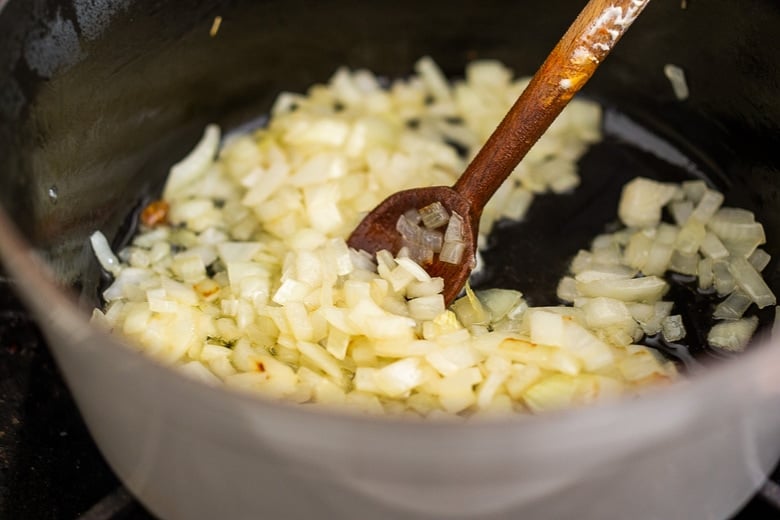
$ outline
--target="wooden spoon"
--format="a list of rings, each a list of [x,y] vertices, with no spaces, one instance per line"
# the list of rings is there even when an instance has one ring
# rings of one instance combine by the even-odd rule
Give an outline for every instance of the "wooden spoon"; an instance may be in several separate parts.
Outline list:
[[[374,254],[383,248],[396,254],[402,246],[396,223],[400,215],[412,208],[418,209],[437,201],[441,202],[450,213],[457,212],[464,220],[466,253],[460,264],[441,262],[437,255],[426,270],[430,275],[444,278],[444,301],[448,306],[460,292],[474,267],[479,220],[485,205],[533,145],[546,130],[574,95],[587,81],[650,0],[590,0],[536,73],[529,84],[454,186],[425,187],[402,191],[390,196],[365,217],[348,239],[349,246]]]

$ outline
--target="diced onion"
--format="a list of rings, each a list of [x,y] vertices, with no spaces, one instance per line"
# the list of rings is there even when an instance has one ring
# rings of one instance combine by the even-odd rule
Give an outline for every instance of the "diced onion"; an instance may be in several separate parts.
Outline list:
[[[215,125],[208,125],[200,141],[189,155],[172,167],[163,191],[163,197],[169,200],[173,198],[187,186],[195,181],[199,176],[203,175],[215,156],[219,145],[220,135],[219,127]]]
[[[712,327],[708,334],[707,341],[710,345],[730,351],[740,352],[744,350],[758,325],[758,318],[755,316],[752,317],[718,323]]]
[[[461,263],[465,250],[465,244],[462,242],[457,242],[451,241],[443,243],[442,249],[439,255],[439,260],[446,263],[457,264]]]
[[[433,229],[443,226],[449,221],[450,217],[448,212],[440,202],[435,202],[418,210],[423,224],[426,228]]]
[[[776,299],[774,294],[763,279],[758,271],[745,259],[741,257],[737,257],[732,259],[728,266],[729,271],[734,277],[736,284],[756,303],[759,308],[763,308],[767,306],[776,304]]]
[[[101,266],[107,271],[117,276],[121,270],[121,265],[119,260],[111,249],[104,234],[96,230],[90,237],[91,246]]]
[[[570,262],[570,273],[558,285],[558,296],[574,306],[530,307],[520,292],[503,289],[471,290],[447,309],[443,303],[443,278],[432,278],[424,268],[435,259],[456,264],[474,259],[463,217],[437,202],[424,208],[409,208],[396,222],[402,249],[371,254],[350,249],[345,239],[363,215],[393,192],[424,185],[451,185],[526,84],[497,61],[470,63],[463,82],[450,86],[432,59],[423,58],[412,78],[395,80],[387,90],[372,72],[338,69],[327,85],[315,85],[304,95],[285,93],[278,98],[266,127],[249,134],[232,136],[219,151],[219,128],[210,126],[192,153],[174,168],[164,189],[169,221],[142,232],[116,256],[99,233],[91,241],[101,265],[115,276],[104,294],[106,308],[93,314],[97,325],[129,336],[148,354],[208,384],[218,383],[296,402],[348,407],[359,412],[412,414],[430,417],[452,414],[475,418],[496,413],[536,412],[640,393],[645,386],[677,377],[675,367],[651,349],[636,345],[644,335],[663,334],[667,341],[679,341],[685,333],[681,318],[663,298],[670,285],[661,277],[669,270],[696,277],[701,288],[715,287],[724,298],[715,316],[728,321],[713,327],[711,344],[723,348],[742,348],[754,330],[744,304],[770,305],[775,297],[758,279],[769,258],[759,247],[765,239],[763,228],[751,213],[722,206],[723,196],[698,180],[677,185],[638,178],[625,186],[617,213],[628,227],[598,236]],[[600,135],[598,104],[574,99],[486,206],[475,243],[484,248],[487,234],[499,217],[521,219],[537,193],[567,191],[579,183],[575,162]],[[671,211],[674,223],[662,222],[663,210]],[[738,330],[717,327],[742,322]]]
[[[722,302],[715,308],[713,315],[716,319],[728,319],[733,320],[741,318],[750,305],[753,303],[750,297],[739,291],[736,291],[732,293]]]

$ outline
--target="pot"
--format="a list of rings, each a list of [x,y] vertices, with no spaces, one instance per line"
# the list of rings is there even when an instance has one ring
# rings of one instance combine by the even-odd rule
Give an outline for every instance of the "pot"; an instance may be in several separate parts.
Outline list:
[[[0,257],[39,322],[96,443],[122,481],[154,513],[164,519],[351,518],[725,518],[750,497],[780,456],[780,385],[774,373],[780,362],[780,344],[765,335],[741,357],[714,365],[682,383],[635,400],[527,418],[509,418],[471,423],[427,423],[364,417],[273,402],[199,384],[151,361],[88,323],[90,309],[97,304],[102,274],[88,246],[88,235],[99,228],[119,246],[132,231],[126,217],[160,188],[168,168],[186,153],[209,121],[233,129],[267,111],[275,94],[326,80],[337,66],[366,67],[390,77],[406,74],[420,55],[431,54],[446,72],[456,74],[473,57],[499,58],[521,74],[531,74],[583,4],[567,0],[415,2],[289,1],[0,0]],[[780,10],[774,0],[653,2],[590,82],[586,93],[661,136],[685,157],[689,175],[703,175],[727,193],[727,203],[752,209],[766,228],[770,255],[780,254],[780,96],[780,75],[776,39]],[[550,268],[537,271],[540,282],[559,277],[569,255],[606,224],[601,215],[569,240],[531,246],[527,256]],[[596,209],[605,196],[614,209],[620,185],[607,175],[583,196]],[[684,69],[691,95],[678,100],[662,70],[669,62]],[[775,293],[780,289],[780,270],[774,260],[764,273]],[[520,227],[498,240],[511,246],[525,239]],[[217,15],[223,20],[216,37],[209,32]]]

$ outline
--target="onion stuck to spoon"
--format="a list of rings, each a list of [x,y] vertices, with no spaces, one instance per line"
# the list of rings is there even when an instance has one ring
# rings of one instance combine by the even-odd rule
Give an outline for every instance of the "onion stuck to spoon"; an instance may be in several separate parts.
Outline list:
[[[422,263],[431,276],[444,278],[444,302],[451,303],[460,292],[474,267],[479,223],[484,206],[530,149],[589,78],[650,0],[591,0],[580,13],[537,72],[529,84],[453,187],[437,186],[401,191],[387,198],[364,218],[348,239],[349,246],[374,254],[384,249],[396,254],[410,240],[398,231],[399,219],[410,211],[439,204],[451,215],[458,214],[462,224],[461,241],[428,257],[422,257]],[[457,259],[456,264],[442,260],[442,252],[445,260]]]

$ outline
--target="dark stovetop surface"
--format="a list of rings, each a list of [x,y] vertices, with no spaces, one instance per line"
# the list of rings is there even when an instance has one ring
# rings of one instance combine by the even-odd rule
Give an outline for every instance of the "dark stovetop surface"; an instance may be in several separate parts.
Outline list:
[[[0,518],[20,520],[155,520],[121,485],[98,451],[87,430],[40,334],[21,305],[10,290],[10,284],[0,270]],[[771,504],[780,504],[780,494],[776,485],[770,482],[733,520],[780,518],[780,511]],[[780,478],[780,469],[776,469],[774,479]]]

